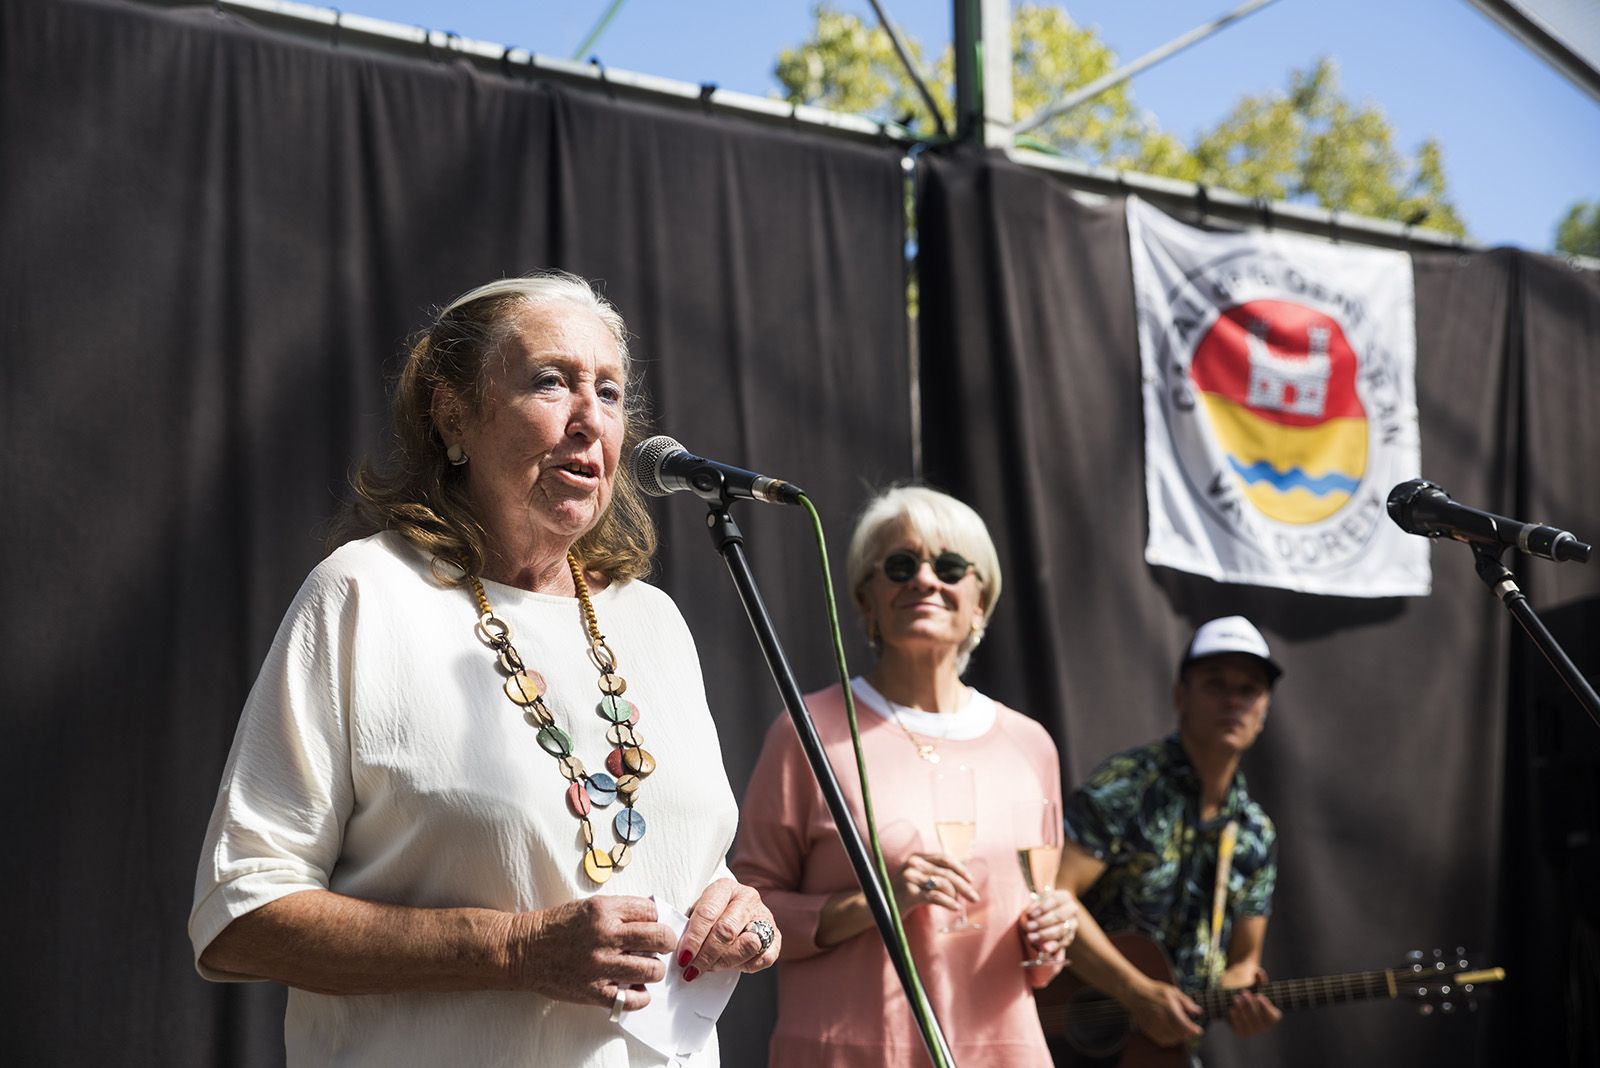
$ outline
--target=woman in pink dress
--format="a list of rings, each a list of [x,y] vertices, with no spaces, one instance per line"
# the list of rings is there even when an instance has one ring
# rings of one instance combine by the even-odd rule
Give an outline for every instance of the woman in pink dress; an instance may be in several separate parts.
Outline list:
[[[1002,578],[994,546],[980,517],[964,503],[925,487],[891,487],[867,504],[851,540],[847,568],[849,585],[878,659],[867,675],[851,680],[880,837],[913,956],[956,1060],[963,1068],[1051,1064],[1030,993],[1056,976],[1076,929],[1077,903],[1069,893],[1044,885],[1035,899],[1020,870],[1015,822],[1018,804],[1060,803],[1059,759],[1052,739],[1039,724],[963,684],[960,678],[999,597]],[[929,1063],[917,1027],[790,722],[782,717],[770,729],[746,794],[732,867],[741,881],[758,889],[782,931],[778,1018],[770,1048],[770,1066],[915,1066]],[[840,686],[809,695],[808,704],[858,826],[865,829],[860,786]],[[963,859],[941,848],[934,820],[950,820],[948,799],[966,773],[969,768],[973,794],[970,851]],[[971,927],[956,930],[963,908]]]

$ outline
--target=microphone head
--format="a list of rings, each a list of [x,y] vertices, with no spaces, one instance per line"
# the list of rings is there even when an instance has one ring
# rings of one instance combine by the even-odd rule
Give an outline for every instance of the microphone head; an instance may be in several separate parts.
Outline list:
[[[1408,533],[1430,536],[1433,532],[1429,529],[1427,524],[1414,514],[1414,507],[1421,500],[1436,500],[1449,501],[1448,494],[1436,484],[1423,479],[1414,479],[1396,485],[1389,494],[1386,505],[1387,512],[1395,524]]]
[[[664,484],[660,474],[660,467],[663,460],[674,453],[687,451],[678,441],[667,435],[656,435],[639,444],[634,451],[630,466],[630,472],[635,482],[645,494],[659,497],[668,495],[673,491]]]

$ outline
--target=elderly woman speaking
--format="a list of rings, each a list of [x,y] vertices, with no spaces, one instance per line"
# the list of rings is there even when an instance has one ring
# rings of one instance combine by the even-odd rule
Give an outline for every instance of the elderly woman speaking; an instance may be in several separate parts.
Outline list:
[[[848,581],[879,659],[867,676],[851,683],[861,715],[860,732],[880,834],[910,946],[957,1063],[964,1067],[1050,1064],[1030,989],[1054,978],[1075,931],[1077,904],[1070,894],[1042,885],[1033,898],[1019,868],[1014,816],[1018,801],[1038,812],[1060,811],[1060,773],[1056,747],[1042,726],[961,683],[961,675],[1001,592],[1001,576],[995,549],[980,517],[964,503],[924,487],[897,487],[870,501],[856,525],[847,560]],[[927,1063],[917,1029],[792,726],[782,718],[770,730],[745,799],[733,869],[772,906],[785,939],[779,973],[779,1016],[769,1052],[772,1067],[826,1065],[847,1068],[906,1068]],[[839,686],[808,696],[816,726],[858,823],[864,825],[861,789]],[[949,843],[935,841],[934,826],[949,819]],[[977,923],[960,924],[970,910]]]
[[[312,572],[288,612],[242,714],[205,841],[189,928],[202,974],[216,980],[274,979],[291,987],[284,1031],[290,1063],[637,1066],[668,1061],[617,1025],[624,1013],[644,1006],[670,966],[691,981],[704,971],[767,968],[780,952],[771,917],[755,891],[736,882],[722,862],[737,820],[693,644],[673,601],[641,580],[655,547],[654,529],[619,460],[633,424],[625,327],[615,310],[577,277],[547,274],[490,283],[451,302],[408,355],[392,404],[398,452],[389,474],[363,469],[345,543]],[[689,914],[681,939],[662,921],[657,903]],[[683,1064],[716,1064],[713,1041]]]

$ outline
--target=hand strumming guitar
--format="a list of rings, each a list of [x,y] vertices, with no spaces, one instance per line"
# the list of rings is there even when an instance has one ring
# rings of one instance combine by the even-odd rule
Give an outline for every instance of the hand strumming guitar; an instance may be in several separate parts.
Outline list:
[[[1118,999],[1130,1013],[1134,1027],[1157,1045],[1170,1046],[1201,1036],[1204,1030],[1194,1021],[1201,1013],[1200,1007],[1175,985],[1141,976],[1142,981],[1133,982]]]

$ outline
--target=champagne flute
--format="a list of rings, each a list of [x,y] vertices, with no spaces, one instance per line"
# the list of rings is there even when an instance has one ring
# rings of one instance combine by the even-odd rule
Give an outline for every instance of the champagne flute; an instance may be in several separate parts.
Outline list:
[[[1041,893],[1054,888],[1061,857],[1063,828],[1058,806],[1053,800],[1040,799],[1016,803],[1013,810],[1014,839],[1024,880],[1033,901],[1038,902]],[[1035,967],[1058,963],[1054,959],[1045,957],[1041,947],[1036,957],[1022,961],[1022,967]]]
[[[940,767],[933,772],[934,814],[935,829],[944,854],[951,859],[964,863],[970,859],[975,832],[976,799],[975,794],[975,778],[972,768],[964,764],[948,768]],[[965,901],[960,899],[957,921],[942,929],[940,933],[966,933],[984,930],[983,925],[969,922]]]

